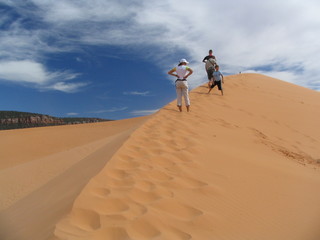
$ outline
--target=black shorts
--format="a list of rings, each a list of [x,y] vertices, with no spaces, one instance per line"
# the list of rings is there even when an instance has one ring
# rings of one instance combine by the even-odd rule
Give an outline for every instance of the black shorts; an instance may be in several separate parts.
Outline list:
[[[213,85],[212,83],[211,88],[213,88],[217,85],[219,90],[222,90],[222,85],[221,81],[213,81]]]

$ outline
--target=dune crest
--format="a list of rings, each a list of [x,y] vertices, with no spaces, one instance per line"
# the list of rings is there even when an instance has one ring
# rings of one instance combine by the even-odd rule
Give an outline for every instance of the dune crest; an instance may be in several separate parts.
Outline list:
[[[224,239],[295,240],[320,238],[320,191],[320,171],[319,167],[320,151],[320,129],[318,125],[320,118],[320,93],[258,74],[240,74],[225,77],[225,94],[222,98],[216,89],[207,94],[208,89],[203,85],[193,90],[190,95],[191,101],[191,112],[178,112],[174,101],[163,108],[132,134],[101,172],[90,181],[75,201],[71,213],[58,223],[55,230],[55,239],[115,239],[119,240],[126,239]]]

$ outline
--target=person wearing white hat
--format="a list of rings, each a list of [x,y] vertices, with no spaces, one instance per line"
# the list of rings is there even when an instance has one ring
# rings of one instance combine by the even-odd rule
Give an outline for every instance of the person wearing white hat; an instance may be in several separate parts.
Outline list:
[[[178,78],[175,82],[177,97],[177,105],[179,109],[180,112],[182,112],[182,97],[184,97],[185,104],[188,112],[190,111],[190,101],[188,91],[188,86],[187,79],[193,72],[193,70],[188,66],[186,65],[190,63],[185,59],[181,59],[179,62],[178,66],[170,70],[168,74]]]

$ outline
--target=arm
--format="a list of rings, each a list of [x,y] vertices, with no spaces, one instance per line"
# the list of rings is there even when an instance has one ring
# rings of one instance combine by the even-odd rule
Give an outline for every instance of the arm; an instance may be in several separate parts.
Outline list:
[[[188,74],[183,78],[187,79],[193,72],[194,71],[190,68],[187,68]]]
[[[207,60],[207,55],[203,60],[202,62],[204,62],[204,64]]]
[[[176,74],[173,73],[176,71],[176,68],[174,68],[172,69],[168,72],[168,74],[178,78],[179,76]]]
[[[223,84],[224,82],[224,78],[222,74],[220,73],[221,74],[222,82]]]

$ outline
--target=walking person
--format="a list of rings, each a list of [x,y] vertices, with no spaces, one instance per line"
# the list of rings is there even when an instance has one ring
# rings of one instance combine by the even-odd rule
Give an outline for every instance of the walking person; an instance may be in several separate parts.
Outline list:
[[[189,62],[188,63],[186,59],[181,59],[179,62],[178,66],[177,66],[169,71],[168,74],[177,77],[177,79],[175,82],[176,91],[177,95],[177,106],[180,112],[182,112],[182,97],[184,97],[185,104],[188,112],[190,111],[190,102],[188,90],[188,84],[187,79],[193,72],[193,70],[188,66],[187,66]]]
[[[218,86],[218,88],[221,92],[222,96],[223,94],[222,82],[223,84],[224,82],[223,74],[219,71],[219,65],[216,65],[215,67],[215,71],[213,73],[213,80],[212,85],[211,85],[208,93],[210,93],[211,90],[216,86]]]
[[[212,75],[215,69],[216,62],[216,58],[213,54],[213,52],[210,48],[209,53],[210,54],[205,57],[202,62],[206,63],[205,64],[205,68],[207,73],[208,81],[208,88],[210,88],[212,79]]]

